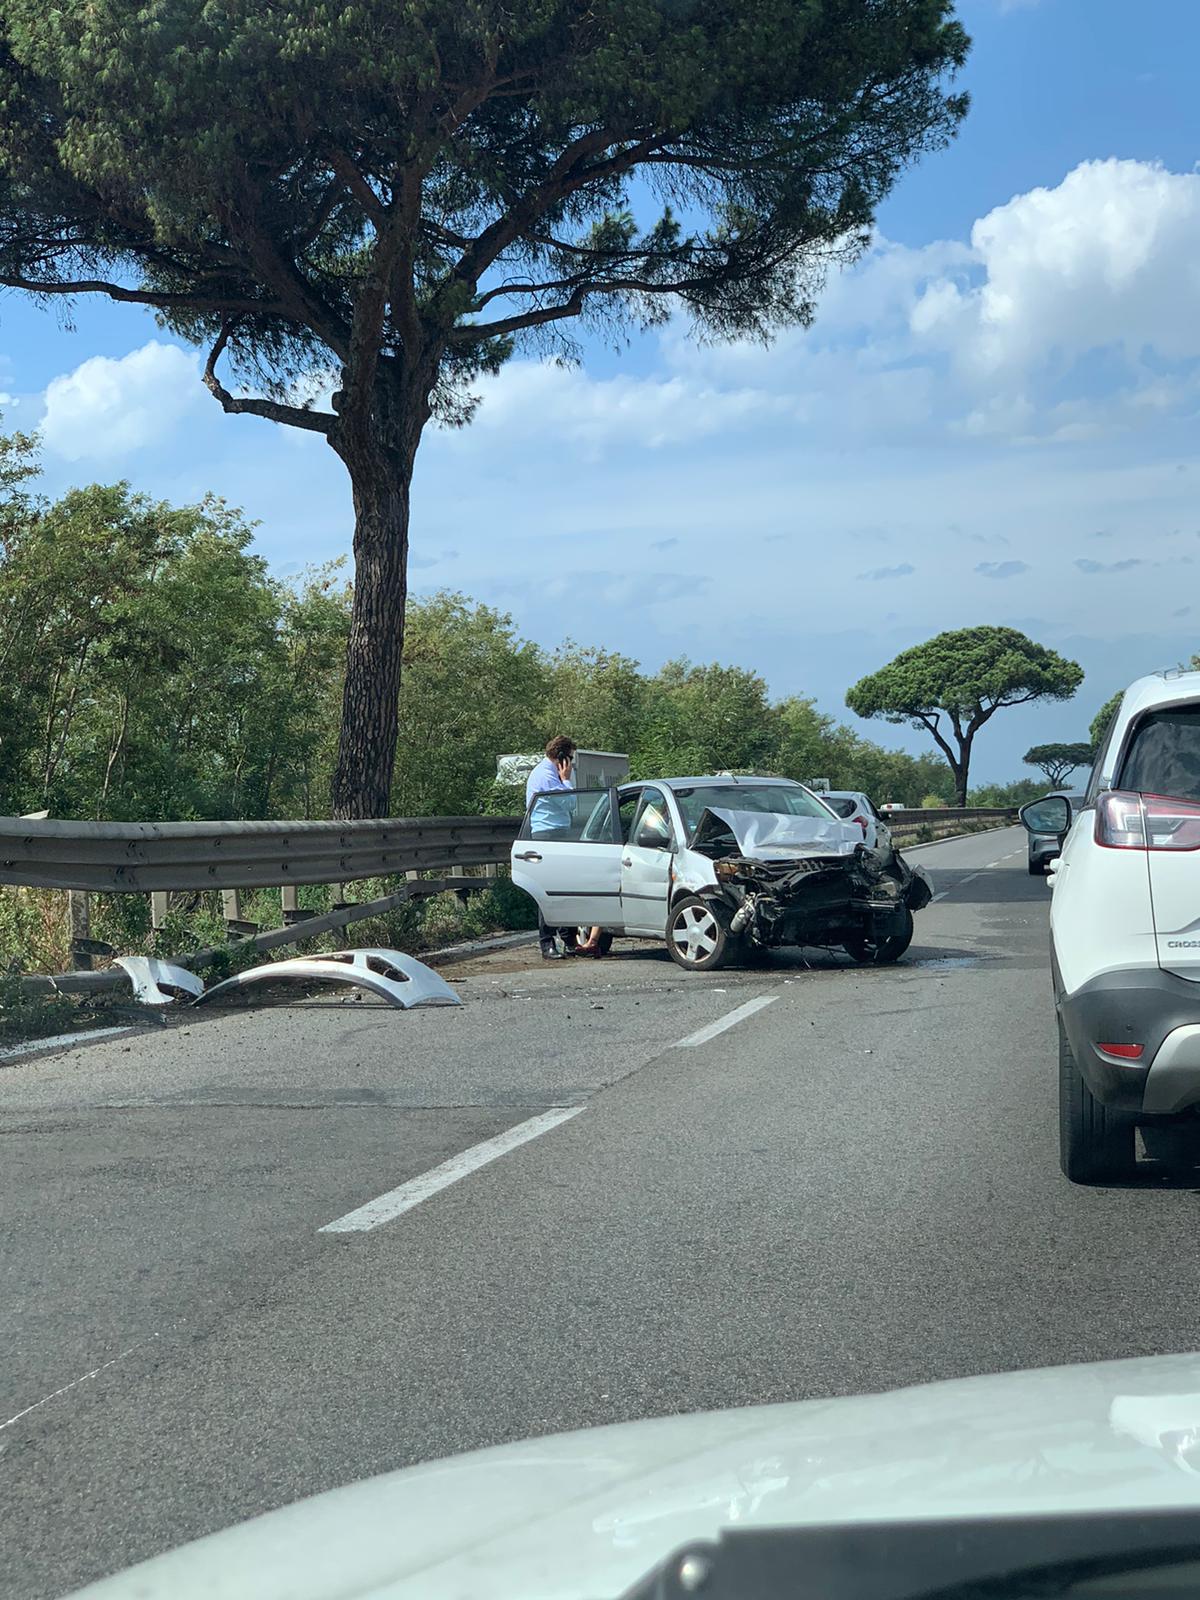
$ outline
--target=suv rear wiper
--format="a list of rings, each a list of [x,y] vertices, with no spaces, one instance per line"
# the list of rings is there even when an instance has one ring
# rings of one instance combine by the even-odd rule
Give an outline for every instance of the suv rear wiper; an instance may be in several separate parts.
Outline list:
[[[1120,1600],[1145,1594],[1149,1600],[1188,1600],[1200,1593],[1200,1511],[1105,1512],[1097,1513],[831,1525],[724,1531],[717,1541],[693,1544],[675,1553],[625,1594],[621,1600],[934,1600],[1040,1600],[1053,1595],[1085,1600],[1094,1581],[1099,1585],[1094,1600]],[[1163,1568],[1187,1566],[1173,1584]]]

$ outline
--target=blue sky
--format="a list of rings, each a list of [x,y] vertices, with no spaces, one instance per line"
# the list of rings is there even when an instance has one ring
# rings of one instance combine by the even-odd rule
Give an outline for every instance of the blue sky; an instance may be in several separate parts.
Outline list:
[[[956,145],[905,176],[880,213],[874,250],[828,285],[814,329],[759,347],[698,348],[676,324],[619,352],[592,346],[577,370],[517,360],[486,386],[478,420],[466,433],[427,435],[414,488],[413,579],[417,591],[449,586],[506,608],[529,636],[550,647],[566,636],[632,653],[651,669],[673,654],[737,662],[762,672],[776,695],[803,692],[854,724],[842,701],[849,682],[941,628],[1006,622],[1079,659],[1088,676],[1076,702],[998,716],[976,747],[977,780],[1018,777],[1022,750],[1039,739],[1083,737],[1095,708],[1127,680],[1200,650],[1197,406],[1200,401],[1200,189],[1193,83],[1200,19],[1194,0],[1151,0],[1134,15],[1125,0],[960,0],[975,46],[965,79],[974,105]],[[71,325],[10,295],[0,301],[0,387],[9,424],[43,429],[48,487],[118,477],[177,501],[215,490],[259,521],[259,548],[285,574],[348,551],[352,519],[344,473],[321,439],[222,414],[200,385],[196,360],[137,309],[81,301]],[[856,724],[886,742],[924,749],[917,732]]]

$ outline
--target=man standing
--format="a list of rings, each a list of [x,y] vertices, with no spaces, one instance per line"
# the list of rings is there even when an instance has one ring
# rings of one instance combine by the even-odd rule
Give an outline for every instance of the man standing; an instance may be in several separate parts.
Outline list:
[[[552,839],[569,835],[575,807],[572,776],[576,746],[566,735],[557,735],[546,744],[544,758],[530,773],[526,786],[526,806],[534,806],[529,823],[532,838]],[[568,949],[574,947],[575,929],[560,929],[546,924],[539,907],[539,942],[543,959],[562,959],[564,952],[559,950],[556,940],[560,935]]]

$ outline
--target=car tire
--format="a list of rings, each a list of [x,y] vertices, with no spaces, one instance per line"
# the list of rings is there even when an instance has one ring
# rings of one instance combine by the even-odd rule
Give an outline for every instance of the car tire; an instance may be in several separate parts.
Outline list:
[[[1060,1017],[1059,1022],[1059,1096],[1060,1162],[1063,1173],[1072,1182],[1084,1185],[1101,1185],[1119,1182],[1132,1176],[1136,1169],[1135,1124],[1128,1115],[1105,1105],[1094,1097],[1080,1072]]]
[[[1045,872],[1045,867],[1043,861],[1039,858],[1036,859],[1031,857],[1028,862],[1028,871],[1029,875],[1038,876],[1044,876]]]
[[[896,962],[909,948],[915,931],[912,911],[907,907],[902,907],[903,923],[896,933],[876,943],[864,937],[846,942],[842,947],[848,956],[859,965],[884,965]]]
[[[668,951],[673,960],[687,971],[711,971],[723,965],[729,952],[730,938],[726,927],[712,906],[697,896],[682,897],[672,908],[667,922],[666,939]]]

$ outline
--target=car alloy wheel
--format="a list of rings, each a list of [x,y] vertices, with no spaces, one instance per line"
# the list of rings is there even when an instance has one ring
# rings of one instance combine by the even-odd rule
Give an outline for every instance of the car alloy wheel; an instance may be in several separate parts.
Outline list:
[[[667,939],[669,952],[678,964],[689,970],[709,970],[721,964],[724,958],[728,942],[727,932],[712,908],[699,898],[689,897],[676,906],[669,921]]]

